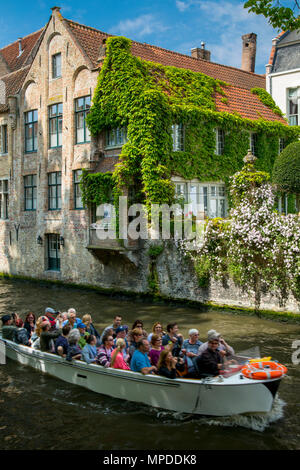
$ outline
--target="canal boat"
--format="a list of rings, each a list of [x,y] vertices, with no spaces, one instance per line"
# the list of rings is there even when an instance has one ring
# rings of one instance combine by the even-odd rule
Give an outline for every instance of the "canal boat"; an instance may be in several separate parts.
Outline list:
[[[131,371],[108,368],[75,360],[69,362],[65,359],[53,354],[43,352],[2,338],[0,333],[0,350],[9,358],[18,362],[23,365],[32,367],[42,372],[62,380],[85,388],[97,393],[124,400],[148,405],[152,407],[178,412],[198,415],[219,416],[229,416],[247,413],[271,411],[272,406],[281,378],[272,379],[256,380],[246,377],[239,371],[223,376],[200,379],[177,378],[171,379],[151,374],[145,375]]]

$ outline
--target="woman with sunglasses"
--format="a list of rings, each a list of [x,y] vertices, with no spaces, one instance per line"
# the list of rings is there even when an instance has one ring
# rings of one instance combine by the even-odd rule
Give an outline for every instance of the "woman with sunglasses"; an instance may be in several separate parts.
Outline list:
[[[112,334],[107,333],[103,338],[103,343],[101,347],[97,349],[97,360],[99,364],[106,368],[110,367],[112,353],[114,349],[114,339],[112,335]]]
[[[151,348],[149,353],[149,357],[152,365],[157,366],[158,361],[161,353],[165,348],[162,345],[162,340],[161,336],[158,335],[153,333],[150,344]]]

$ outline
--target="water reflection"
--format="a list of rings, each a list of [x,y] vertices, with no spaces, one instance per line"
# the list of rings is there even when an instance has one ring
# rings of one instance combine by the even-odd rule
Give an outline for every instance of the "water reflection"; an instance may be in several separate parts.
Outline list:
[[[177,321],[185,338],[191,326],[200,330],[200,339],[205,341],[206,333],[211,327],[221,332],[237,352],[259,345],[262,355],[269,355],[287,365],[290,374],[282,383],[279,396],[271,413],[229,418],[194,417],[153,409],[146,406],[102,396],[61,381],[10,361],[4,366],[0,366],[0,449],[143,449],[296,449],[300,448],[299,404],[300,367],[291,364],[292,342],[300,338],[300,326],[241,316],[212,312],[207,313],[183,307],[161,305],[117,299],[82,290],[51,287],[41,287],[27,283],[0,281],[0,314],[15,311],[23,315],[30,310],[39,315],[48,306],[64,311],[70,307],[75,307],[80,316],[89,312],[99,330],[110,324],[114,315],[119,312],[129,326],[138,318],[144,321],[145,329],[150,332],[153,322],[159,320],[165,326],[172,320]]]

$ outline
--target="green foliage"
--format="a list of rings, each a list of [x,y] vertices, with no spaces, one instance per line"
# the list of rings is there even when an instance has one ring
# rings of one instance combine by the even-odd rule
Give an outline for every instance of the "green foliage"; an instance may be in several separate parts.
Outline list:
[[[205,256],[201,256],[203,257],[197,257],[194,261],[194,268],[197,276],[199,287],[206,288],[209,286],[210,277],[211,263],[209,258]]]
[[[300,194],[300,142],[293,142],[284,149],[281,153],[276,159],[274,164],[273,175],[273,181],[278,187],[281,191],[291,193],[295,193]]]
[[[294,30],[300,28],[300,20],[299,16],[300,10],[299,1],[297,0],[292,1],[292,8],[285,6],[283,1],[277,0],[249,0],[244,3],[244,8],[249,8],[249,11],[254,13],[263,15],[268,21],[271,26],[276,29],[285,30]]]
[[[174,185],[171,180],[171,175],[178,175],[186,179],[197,178],[201,181],[222,181],[227,182],[230,176],[241,169],[243,165],[243,158],[249,149],[249,132],[258,133],[258,159],[262,170],[271,171],[275,158],[278,153],[278,140],[281,136],[288,142],[295,140],[300,132],[299,127],[291,127],[278,122],[244,119],[236,113],[218,112],[215,105],[215,95],[220,94],[224,103],[227,99],[226,94],[227,84],[200,73],[145,61],[131,54],[131,41],[122,37],[112,37],[107,40],[107,54],[101,69],[90,112],[87,117],[87,124],[92,134],[97,135],[109,128],[126,126],[128,142],[123,146],[119,161],[111,178],[113,185],[112,191],[115,203],[125,188],[129,188],[135,196],[135,202],[145,202],[149,211],[151,203],[161,204],[165,203],[170,204],[174,202]],[[82,187],[85,203],[105,200],[106,189],[101,189],[99,185],[108,183],[99,176],[92,188],[84,189],[86,183],[91,184],[88,178],[83,179]],[[185,151],[173,152],[172,145],[171,126],[175,123],[183,123],[185,130]],[[225,146],[223,155],[219,156],[215,153],[216,141],[214,128],[222,128],[225,132]]]
[[[149,247],[148,254],[151,258],[155,259],[163,252],[164,248],[164,246],[162,245],[153,245]]]
[[[283,114],[279,107],[276,104],[274,100],[270,94],[264,89],[260,88],[252,88],[251,91],[254,94],[258,95],[258,96],[260,100],[263,104],[271,109],[274,113],[280,115],[278,116],[283,116]]]
[[[234,205],[238,205],[244,197],[248,194],[251,189],[258,188],[271,179],[269,173],[255,170],[254,165],[252,164],[246,164],[240,172],[238,172],[230,179],[231,183],[231,195],[232,201]]]
[[[94,204],[98,206],[104,203],[110,203],[112,200],[113,182],[112,177],[112,173],[88,173],[88,171],[84,169],[82,173],[80,184],[82,192],[82,198],[84,206],[90,206]]]

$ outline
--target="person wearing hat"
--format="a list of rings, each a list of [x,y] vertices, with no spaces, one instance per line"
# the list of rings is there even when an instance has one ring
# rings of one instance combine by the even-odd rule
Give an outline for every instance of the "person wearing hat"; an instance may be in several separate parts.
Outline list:
[[[80,338],[78,342],[79,347],[82,349],[83,349],[86,344],[86,340],[90,335],[91,334],[86,331],[86,324],[85,324],[82,322],[81,322],[77,324],[77,328],[80,334]]]
[[[114,347],[116,348],[117,341],[120,337],[121,338],[123,339],[125,343],[125,347],[122,350],[123,357],[126,362],[129,356],[129,344],[126,336],[127,334],[127,330],[125,326],[119,326],[116,330],[116,337],[114,340]]]
[[[16,326],[11,323],[13,323],[13,319],[11,315],[7,314],[9,315],[5,315],[1,318],[2,322],[2,338],[5,339],[12,341],[16,340],[15,339],[15,335],[17,331],[17,327]]]
[[[207,336],[207,342],[204,343],[199,347],[198,352],[198,356],[201,356],[203,352],[207,350],[209,341],[213,339],[213,340],[218,338],[219,342],[217,350],[224,356],[226,355],[227,357],[233,355],[234,355],[234,349],[230,346],[229,346],[221,335],[220,333],[213,329],[212,329],[208,331]]]
[[[45,315],[48,319],[50,323],[51,327],[51,329],[55,329],[56,327],[56,318],[55,316],[60,312],[58,312],[53,309],[48,307],[48,308],[45,309]]]
[[[218,336],[212,334],[209,336],[207,349],[199,356],[195,360],[195,367],[197,372],[200,377],[207,376],[216,376],[220,374],[220,370],[223,368],[224,356],[218,349],[220,342]]]

